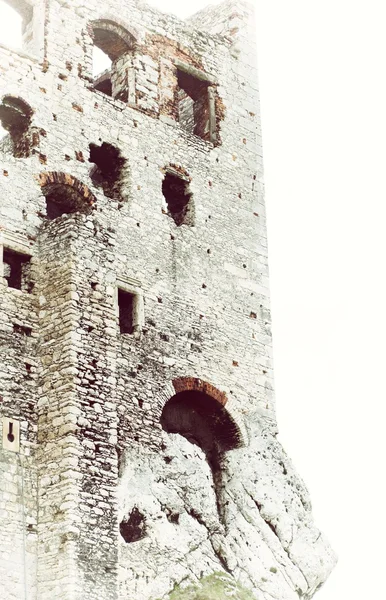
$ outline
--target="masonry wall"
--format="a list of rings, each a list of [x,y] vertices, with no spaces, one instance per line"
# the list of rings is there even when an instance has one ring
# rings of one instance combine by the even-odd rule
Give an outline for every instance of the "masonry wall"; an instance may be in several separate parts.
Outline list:
[[[253,20],[249,4],[230,2],[207,9],[185,23],[136,1],[102,3],[73,1],[34,4],[32,27],[34,34],[23,53],[0,46],[0,112],[10,96],[22,99],[32,109],[27,128],[15,147],[11,134],[0,142],[0,234],[3,247],[31,255],[31,291],[14,289],[1,277],[0,415],[20,422],[20,451],[0,450],[0,527],[6,534],[0,542],[0,575],[7,599],[135,599],[178,598],[179,589],[221,572],[229,585],[243,586],[255,598],[310,598],[329,574],[335,559],[326,541],[313,524],[308,495],[276,439],[261,138]],[[167,433],[160,425],[165,404],[178,392],[202,393],[218,402],[238,442],[212,466],[202,448],[177,433]],[[178,73],[180,69],[205,90],[194,134],[178,122]],[[112,96],[95,89],[92,73],[93,39],[105,44],[106,32],[116,35],[112,53]],[[191,195],[187,220],[177,224],[161,190],[167,173],[183,177]],[[111,186],[112,173],[96,173],[90,147],[100,148],[104,143],[118,150],[113,162],[119,165],[119,176]],[[121,334],[117,302],[118,288],[135,295],[133,332]],[[70,196],[73,210],[50,220],[47,201]]]

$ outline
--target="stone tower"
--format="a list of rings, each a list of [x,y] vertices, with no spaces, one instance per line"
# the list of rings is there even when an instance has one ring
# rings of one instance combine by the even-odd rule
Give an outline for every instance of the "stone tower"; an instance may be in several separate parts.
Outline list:
[[[2,600],[174,600],[199,597],[218,598],[294,600],[310,598],[327,577],[336,560],[326,541],[313,524],[308,493],[278,442],[274,402],[261,139],[252,8],[247,3],[230,1],[203,10],[185,22],[161,13],[138,0],[8,0],[23,15],[23,52],[0,46],[0,121],[6,133],[0,143],[0,478],[0,583]],[[96,76],[94,48],[108,55],[111,66]]]

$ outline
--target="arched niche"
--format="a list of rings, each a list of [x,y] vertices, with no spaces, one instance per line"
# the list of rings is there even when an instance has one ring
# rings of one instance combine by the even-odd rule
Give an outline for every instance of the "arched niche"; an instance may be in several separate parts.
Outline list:
[[[96,200],[89,188],[74,177],[65,173],[50,172],[46,173],[41,173],[38,178],[43,194],[46,200],[46,211],[48,220],[54,220],[59,217],[68,214],[81,213],[89,215]]]
[[[90,23],[89,28],[93,44],[92,69],[93,87],[97,90],[107,95],[124,102],[135,101],[135,92],[133,56],[135,45],[135,37],[124,26],[108,18],[96,20]]]
[[[245,434],[235,418],[227,408],[227,398],[225,394],[210,384],[196,378],[181,378],[173,381],[173,385],[176,393],[168,399],[163,408],[160,421],[163,429],[169,433],[178,433],[193,443],[201,447],[205,454],[213,470],[217,470],[219,462],[223,453],[246,445]]]
[[[13,155],[18,158],[24,158],[29,156],[31,148],[34,144],[32,137],[28,133],[31,123],[33,111],[29,104],[18,96],[6,95],[0,99],[0,123],[1,127],[10,137]]]

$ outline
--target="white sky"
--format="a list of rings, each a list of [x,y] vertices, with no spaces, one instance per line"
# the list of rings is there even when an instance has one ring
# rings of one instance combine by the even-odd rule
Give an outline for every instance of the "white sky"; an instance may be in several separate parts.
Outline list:
[[[271,279],[277,409],[282,442],[311,491],[316,522],[329,537],[341,560],[317,599],[324,600],[384,598],[385,480],[385,365],[386,315],[385,270],[386,187],[385,183],[386,141],[386,42],[382,0],[257,0],[258,45]],[[155,0],[151,3],[184,16],[191,12],[190,3],[173,0]],[[14,29],[0,6],[0,39],[9,34],[8,44],[15,39]],[[206,0],[194,0],[194,11],[207,4]]]

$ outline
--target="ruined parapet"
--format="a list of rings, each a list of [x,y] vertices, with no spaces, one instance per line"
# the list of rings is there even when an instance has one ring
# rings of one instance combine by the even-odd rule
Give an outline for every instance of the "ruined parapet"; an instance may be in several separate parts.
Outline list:
[[[7,134],[0,143],[0,355],[0,422],[2,426],[0,512],[0,575],[6,600],[66,600],[181,599],[212,587],[219,597],[231,593],[240,600],[310,598],[327,577],[335,560],[327,542],[313,524],[307,491],[278,443],[274,401],[262,156],[253,24],[249,4],[230,2],[202,11],[185,23],[135,1],[43,3],[22,2],[31,34],[20,52],[0,46],[0,119]],[[93,48],[104,50],[112,65],[96,73]]]

